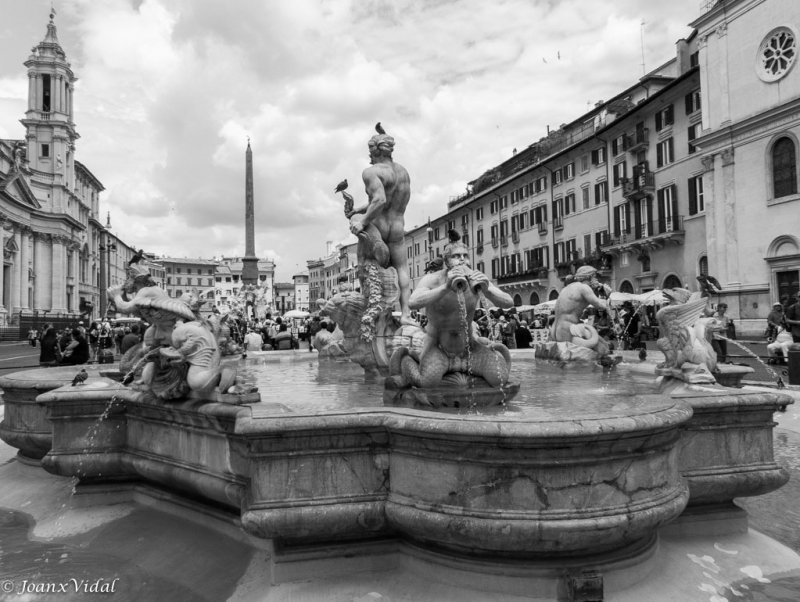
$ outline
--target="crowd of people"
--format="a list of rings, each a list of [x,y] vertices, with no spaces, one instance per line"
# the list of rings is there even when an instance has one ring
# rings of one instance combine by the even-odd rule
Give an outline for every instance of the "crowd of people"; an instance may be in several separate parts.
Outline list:
[[[102,357],[120,356],[142,341],[145,324],[94,320],[86,330],[83,320],[73,326],[58,330],[51,324],[29,330],[27,338],[31,346],[40,346],[40,366],[75,365],[101,361]],[[233,320],[229,322],[231,338],[246,350],[296,350],[301,348],[301,342],[307,343],[310,352],[320,348],[336,330],[336,323],[314,315],[303,319],[286,319],[268,314],[261,320]],[[607,340],[611,349],[639,349],[644,347],[644,340],[656,340],[659,335],[655,306],[634,304],[628,301],[608,311],[588,307],[581,319],[594,326],[600,336]],[[492,308],[476,310],[474,321],[479,335],[512,349],[524,349],[545,338],[544,334],[554,321],[552,313],[531,310],[519,313],[515,308],[506,309]],[[786,297],[774,303],[768,316],[765,334],[770,362],[785,363],[790,345],[800,342],[800,292],[793,301]],[[727,339],[736,339],[733,321],[727,314],[727,304],[719,303],[713,316],[724,325],[719,336],[715,335],[711,343],[721,364],[727,361]],[[424,329],[427,319],[424,314],[412,311],[410,316]]]

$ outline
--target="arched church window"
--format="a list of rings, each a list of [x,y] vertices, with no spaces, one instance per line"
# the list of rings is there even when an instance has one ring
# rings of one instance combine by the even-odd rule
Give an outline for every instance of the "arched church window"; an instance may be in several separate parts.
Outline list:
[[[700,258],[699,263],[699,271],[700,275],[708,276],[708,259],[705,255]]]
[[[633,294],[634,290],[633,286],[630,281],[626,280],[625,280],[621,283],[620,288],[620,292],[629,294]]]
[[[529,300],[530,305],[538,305],[540,302],[540,298],[537,292],[532,292],[530,296],[530,302]]]
[[[772,151],[772,159],[774,198],[779,198],[797,193],[797,175],[796,152],[794,141],[787,137],[782,137],[775,142]]]
[[[669,275],[665,280],[662,288],[665,289],[679,288],[683,288],[681,281],[677,276],[673,275]]]

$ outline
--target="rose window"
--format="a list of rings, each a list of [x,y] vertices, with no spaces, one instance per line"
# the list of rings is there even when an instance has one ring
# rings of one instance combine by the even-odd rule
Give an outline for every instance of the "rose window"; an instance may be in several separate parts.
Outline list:
[[[785,27],[781,27],[770,33],[761,44],[758,54],[757,65],[759,76],[765,82],[775,82],[785,76],[794,64],[797,52],[797,37],[793,31]]]

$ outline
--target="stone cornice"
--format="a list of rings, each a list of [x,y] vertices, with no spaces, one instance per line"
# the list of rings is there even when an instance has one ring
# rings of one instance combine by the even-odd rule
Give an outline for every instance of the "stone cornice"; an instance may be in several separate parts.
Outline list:
[[[694,143],[704,153],[711,153],[718,152],[721,148],[731,145],[736,145],[743,141],[779,128],[787,124],[800,122],[800,97],[778,107],[765,111],[755,116],[749,117],[729,126],[723,127],[697,138]]]

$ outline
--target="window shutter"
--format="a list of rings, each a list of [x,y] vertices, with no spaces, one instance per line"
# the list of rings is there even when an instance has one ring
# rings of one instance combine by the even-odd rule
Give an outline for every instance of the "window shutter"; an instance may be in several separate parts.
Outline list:
[[[624,208],[626,217],[625,233],[630,233],[631,229],[630,203],[630,202],[624,203]]]
[[[694,215],[698,212],[697,209],[697,199],[696,182],[696,178],[691,178],[688,180],[689,200],[689,215]]]
[[[623,206],[619,205],[614,208],[614,234],[617,238],[621,233],[621,217],[620,213]]]
[[[619,169],[618,171],[619,164],[617,164],[613,166],[613,184],[615,188],[619,186]]]
[[[663,233],[666,231],[666,211],[664,193],[664,189],[659,189],[657,192],[657,205],[659,216],[659,231]]]
[[[663,154],[663,146],[660,142],[657,146],[657,167],[660,167],[659,168],[663,166],[664,159]]]
[[[597,165],[599,162],[599,152],[598,150],[595,150],[591,151],[591,161],[593,165]]]
[[[595,234],[595,249],[599,249],[603,241],[602,238],[602,232],[598,232],[596,233]]]
[[[637,238],[640,236],[642,221],[641,207],[640,202],[637,201],[633,203],[634,213],[634,222],[635,228],[634,233],[634,237]]]
[[[688,93],[690,94],[685,95],[685,111],[686,115],[688,115],[692,113],[693,104],[692,99],[692,93]]]
[[[547,222],[547,209],[546,205],[542,205],[541,208],[541,221],[543,222]]]
[[[670,137],[667,142],[668,142],[667,147],[668,145],[668,160],[671,164],[674,160],[674,142],[672,137]]]
[[[538,223],[538,221],[536,215],[536,209],[531,209],[529,213],[530,220],[529,220],[531,225]]]
[[[674,185],[671,186],[672,196],[672,215],[673,225],[677,225],[678,219],[678,208],[677,187]]]
[[[603,202],[605,203],[609,202],[609,185],[607,181],[606,181],[601,184],[603,188]]]
[[[618,142],[616,138],[612,141],[612,153],[613,155],[617,155],[618,153]]]
[[[655,117],[656,127],[656,131],[660,131],[662,128],[662,114],[660,111],[656,113]]]
[[[664,125],[670,125],[674,123],[674,107],[673,105],[669,105],[666,110],[665,118],[665,122]]]

